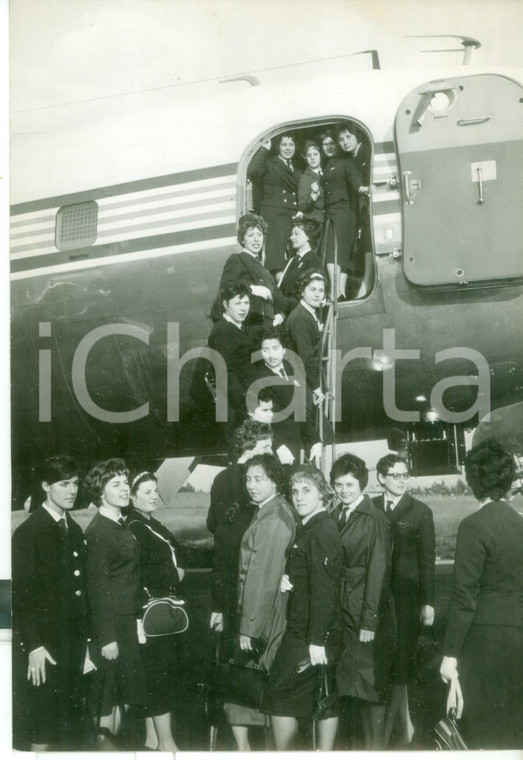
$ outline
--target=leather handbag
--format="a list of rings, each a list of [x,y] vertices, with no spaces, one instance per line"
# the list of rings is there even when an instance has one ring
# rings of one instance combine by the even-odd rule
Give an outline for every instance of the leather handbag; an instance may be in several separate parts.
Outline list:
[[[314,721],[319,721],[328,718],[336,716],[337,701],[337,696],[333,693],[332,682],[332,669],[325,665],[316,666],[317,670],[317,684],[315,696],[314,711],[312,716]]]
[[[446,707],[447,711],[446,716],[436,724],[433,731],[436,748],[440,750],[467,750],[468,748],[460,733],[458,726],[457,721],[461,716],[463,708],[463,696],[457,675],[450,680]]]
[[[182,633],[189,627],[189,621],[187,613],[184,607],[185,602],[177,597],[173,596],[167,596],[159,598],[151,598],[144,607],[143,620],[143,627],[145,635],[149,638]]]
[[[434,728],[434,741],[438,750],[467,750],[468,748],[461,735],[456,720],[456,713],[455,709],[451,709],[446,717],[439,721]]]
[[[234,657],[227,661],[219,663],[216,670],[214,688],[214,693],[224,701],[250,708],[257,708],[261,706],[268,674],[266,670],[257,663],[260,652],[245,652],[238,649]]]

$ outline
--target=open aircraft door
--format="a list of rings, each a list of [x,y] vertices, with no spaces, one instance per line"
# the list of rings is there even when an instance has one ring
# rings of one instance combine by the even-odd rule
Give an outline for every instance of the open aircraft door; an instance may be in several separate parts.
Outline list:
[[[413,90],[403,101],[396,116],[395,129],[402,183],[403,233],[403,265],[406,278],[415,286],[447,289],[456,286],[490,285],[523,278],[523,87],[515,81],[500,75],[482,74],[429,82]]]

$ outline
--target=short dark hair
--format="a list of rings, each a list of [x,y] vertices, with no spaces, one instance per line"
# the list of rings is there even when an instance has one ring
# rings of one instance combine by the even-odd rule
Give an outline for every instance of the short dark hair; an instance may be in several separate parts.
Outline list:
[[[80,467],[78,463],[73,457],[66,455],[58,455],[47,458],[44,462],[40,471],[40,482],[50,485],[61,480],[67,480],[80,475]]]
[[[272,429],[270,424],[248,419],[244,421],[242,425],[236,429],[233,435],[232,446],[233,453],[237,459],[247,451],[254,449],[258,441],[273,437]]]
[[[389,453],[381,458],[377,463],[376,468],[377,473],[383,477],[385,477],[388,473],[390,468],[394,467],[398,463],[404,464],[407,468],[409,470],[406,460],[402,457],[397,454]]]
[[[258,466],[262,468],[269,480],[271,480],[276,486],[278,492],[281,492],[284,486],[284,472],[281,464],[277,457],[272,454],[265,453],[253,456],[247,463],[246,470],[247,471],[253,467]]]
[[[258,393],[257,398],[258,406],[262,402],[267,402],[271,401],[274,402],[274,393],[273,388],[269,386],[264,386],[266,387],[262,387]]]
[[[256,228],[260,230],[265,237],[267,232],[268,226],[262,216],[250,212],[241,216],[238,222],[237,239],[240,245],[243,245],[245,236],[249,228]]]
[[[276,340],[280,342],[282,346],[285,346],[285,332],[283,328],[278,326],[268,326],[262,330],[259,341],[260,349],[262,344],[266,340]]]
[[[137,473],[133,476],[130,482],[130,492],[131,496],[136,496],[139,487],[142,484],[149,481],[158,482],[156,474],[149,471],[145,471]]]
[[[294,227],[300,227],[307,236],[312,249],[316,249],[320,241],[322,230],[322,225],[316,219],[305,216],[297,216],[292,219],[291,224],[291,232]]]
[[[361,490],[364,490],[368,483],[368,469],[364,461],[355,455],[348,453],[339,457],[333,464],[330,475],[330,481],[333,486],[336,479],[346,475],[351,475],[358,480]]]
[[[218,322],[224,312],[223,302],[228,302],[237,296],[244,297],[244,296],[248,297],[250,302],[251,293],[249,285],[240,280],[238,280],[228,283],[221,287],[211,309],[210,317],[213,322]]]
[[[507,494],[516,476],[516,467],[512,455],[508,453],[494,437],[489,437],[469,451],[465,459],[465,471],[466,479],[476,499],[482,500],[488,497],[493,500],[499,500]]]
[[[320,143],[323,143],[324,139],[331,138],[335,143],[335,136],[334,132],[332,128],[327,128],[319,134],[318,138]]]
[[[97,463],[92,467],[86,476],[84,482],[84,487],[88,497],[92,503],[99,507],[101,504],[101,499],[103,491],[107,483],[114,477],[118,475],[123,475],[128,478],[129,471],[124,461],[119,458],[112,458]]]
[[[281,134],[277,135],[275,139],[274,140],[275,147],[279,150],[283,138],[288,138],[292,139],[296,147],[297,143],[297,142],[295,134],[289,131],[288,131]]]
[[[364,136],[364,135],[360,127],[354,123],[346,122],[339,125],[336,130],[336,141],[338,141],[341,134],[348,132],[356,137],[357,141],[361,142]]]
[[[309,284],[315,280],[322,280],[327,288],[327,282],[325,274],[321,272],[316,269],[312,268],[305,271],[298,279],[296,283],[296,294],[298,298],[301,298],[304,290]]]

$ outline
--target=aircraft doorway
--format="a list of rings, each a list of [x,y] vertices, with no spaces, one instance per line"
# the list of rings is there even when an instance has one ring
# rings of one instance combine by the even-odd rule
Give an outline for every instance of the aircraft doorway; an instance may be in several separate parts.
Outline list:
[[[240,165],[240,202],[240,212],[251,211],[264,217],[269,227],[264,255],[267,266],[277,277],[297,252],[291,241],[292,219],[297,214],[317,220],[320,232],[318,238],[311,242],[311,247],[325,267],[332,281],[338,283],[338,293],[333,295],[340,301],[353,301],[370,295],[375,281],[370,190],[373,147],[371,137],[363,125],[349,118],[312,123],[286,125],[260,137]],[[338,270],[335,274],[334,250],[336,246]]]

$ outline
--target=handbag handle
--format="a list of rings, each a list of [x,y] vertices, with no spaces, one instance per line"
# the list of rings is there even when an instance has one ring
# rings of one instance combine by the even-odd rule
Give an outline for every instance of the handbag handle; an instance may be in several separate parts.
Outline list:
[[[461,688],[458,677],[456,676],[450,680],[449,690],[447,700],[447,715],[454,719],[458,719],[461,718],[464,702]]]

